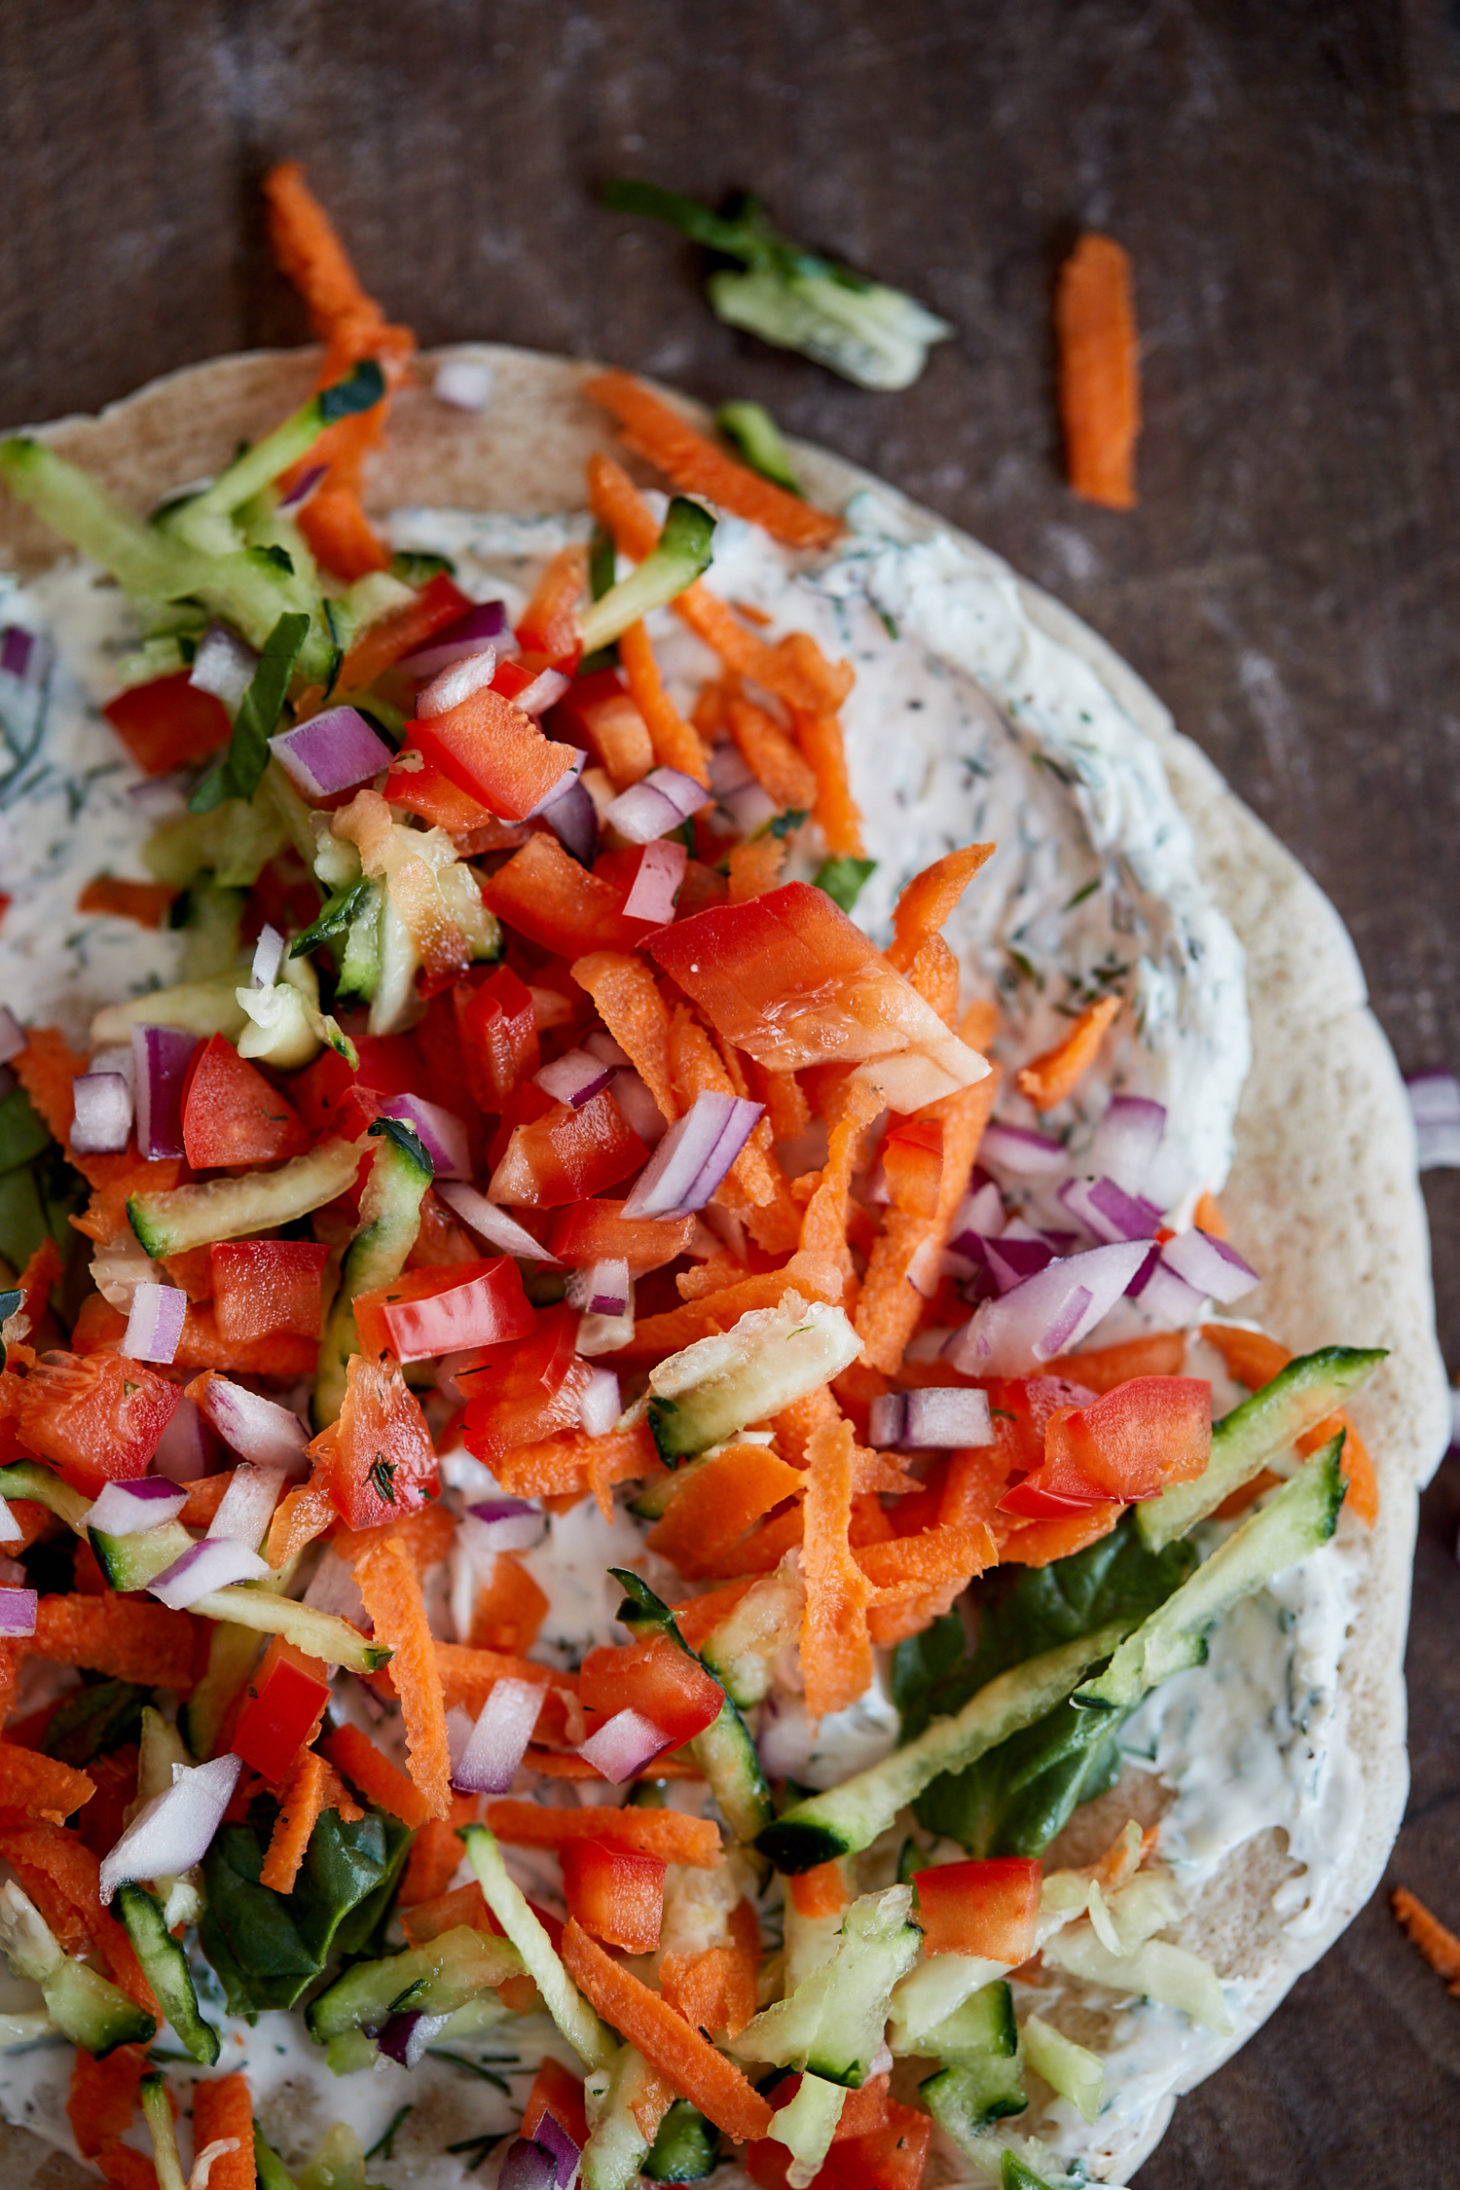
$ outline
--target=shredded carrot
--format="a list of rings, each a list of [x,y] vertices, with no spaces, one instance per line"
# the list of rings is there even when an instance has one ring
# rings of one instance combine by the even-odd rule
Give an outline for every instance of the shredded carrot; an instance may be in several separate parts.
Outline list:
[[[1122,998],[1108,995],[1085,1009],[1062,1040],[1021,1069],[1016,1076],[1019,1089],[1039,1112],[1051,1109],[1069,1098],[1077,1084],[1094,1063],[1105,1033],[1121,1009]]]
[[[63,1266],[59,1248],[53,1236],[48,1235],[28,1258],[16,1282],[17,1289],[22,1293],[22,1303],[15,1315],[24,1317],[24,1332],[33,1340],[48,1312],[50,1292],[62,1274]],[[21,1326],[8,1317],[13,1340],[18,1341],[21,1336]]]
[[[522,643],[555,660],[570,656],[577,642],[578,610],[587,579],[587,553],[582,543],[570,543],[550,557],[517,624]]]
[[[95,2157],[95,2163],[103,2178],[117,2190],[158,2190],[158,2180],[153,2160],[124,2142],[115,2141],[107,2144]]]
[[[755,2015],[761,1951],[760,1929],[754,1903],[742,1897],[730,1914],[724,1940],[697,1952],[664,1954],[659,1968],[663,1997],[693,2026],[713,2038],[723,2031],[733,2041]]]
[[[278,1571],[288,1565],[312,1540],[325,1532],[338,1517],[333,1500],[323,1485],[311,1480],[287,1490],[271,1519],[265,1553],[271,1567]]]
[[[72,1149],[70,1138],[74,1115],[74,1080],[87,1069],[87,1057],[72,1050],[59,1028],[35,1025],[27,1030],[27,1044],[9,1064],[53,1137],[61,1143],[71,1164],[101,1193],[137,1172],[138,1160],[134,1150],[96,1156]],[[117,1197],[110,1211],[111,1230],[90,1236],[110,1238],[126,1226],[125,1195]],[[173,1164],[171,1182],[157,1176],[145,1181],[147,1186],[175,1183],[179,1168]],[[139,1181],[127,1191],[135,1191],[143,1182]],[[84,1219],[79,1228],[89,1229]]]
[[[1000,1563],[1042,1567],[1085,1548],[1111,1532],[1124,1509],[1119,1502],[1112,1502],[1072,1515],[1032,1521],[1010,1533],[1000,1545]]]
[[[989,1049],[995,1038],[999,1025],[999,1008],[992,999],[975,999],[962,1014],[958,1030],[961,1039],[970,1047],[982,1053]]]
[[[841,1419],[818,1427],[808,1443],[808,1480],[804,1499],[802,1563],[807,1592],[801,1643],[807,1709],[815,1719],[844,1708],[865,1693],[873,1675],[873,1654],[865,1615],[872,1591],[850,1547],[851,1500],[855,1486],[854,1436],[850,1422]]]
[[[447,1892],[464,1855],[458,1828],[477,1819],[480,1798],[453,1793],[450,1814],[445,1820],[430,1819],[416,1832],[398,1896],[398,1907],[414,1915],[442,1898],[455,1899]],[[405,1916],[402,1923],[411,1944],[421,1943]],[[474,1922],[478,1919],[468,1916],[453,1921]],[[481,1904],[480,1887],[474,1889]],[[473,1888],[462,1888],[461,1893],[469,1893]]]
[[[841,724],[835,713],[794,711],[797,744],[818,785],[813,813],[822,830],[828,852],[835,856],[862,857],[864,850],[860,811],[852,797]]]
[[[1229,1235],[1226,1219],[1216,1198],[1208,1191],[1204,1190],[1198,1198],[1193,1215],[1193,1222],[1196,1227],[1221,1240],[1227,1239]]]
[[[663,1473],[646,1424],[640,1423],[630,1429],[613,1431],[595,1438],[580,1432],[519,1447],[493,1463],[499,1483],[510,1496],[540,1498],[556,1494],[600,1494],[609,1484]]]
[[[59,1827],[95,1795],[95,1783],[87,1774],[41,1752],[0,1741],[0,1800],[9,1808],[31,1811]]]
[[[698,1868],[715,1868],[723,1859],[724,1851],[719,1830],[714,1821],[667,1809],[560,1806],[505,1799],[488,1802],[485,1820],[500,1842],[523,1847],[560,1848],[569,1841],[587,1838]]]
[[[515,1554],[507,1550],[496,1555],[490,1583],[479,1591],[473,1611],[469,1645],[515,1655],[525,1655],[534,1644],[549,1606],[549,1599]]]
[[[368,1803],[389,1813],[413,1829],[424,1825],[432,1813],[426,1797],[409,1776],[388,1760],[359,1728],[347,1721],[323,1734],[318,1745],[325,1756]]]
[[[193,1685],[194,1623],[190,1616],[136,1596],[72,1594],[40,1597],[33,1646],[36,1653],[59,1664],[80,1667],[141,1684],[188,1692]]]
[[[342,1531],[333,1539],[335,1551],[350,1564],[369,1550],[381,1545],[393,1534],[399,1537],[419,1571],[423,1573],[440,1564],[449,1554],[455,1537],[456,1519],[450,1509],[440,1502],[429,1502],[407,1513],[396,1515],[389,1522],[361,1531]]]
[[[943,1582],[958,1579],[962,1585],[998,1560],[992,1532],[985,1523],[956,1524],[940,1524],[912,1536],[901,1536],[857,1549],[857,1564],[877,1590],[890,1596],[909,1594]]]
[[[256,2174],[253,2135],[253,2102],[245,2075],[237,2072],[220,2077],[197,2080],[192,2087],[194,2151],[200,2153],[210,2144],[231,2142],[234,2148],[215,2157],[208,2180],[208,2190],[255,2190]]]
[[[765,1105],[774,1141],[793,1141],[809,1129],[812,1116],[809,1102],[795,1072],[774,1072],[745,1056],[745,1062],[754,1095]]]
[[[99,1858],[76,1833],[50,1824],[36,1824],[0,1830],[0,1852],[68,1954],[98,1950],[111,1978],[138,2005],[161,2021],[161,2011],[122,1925],[103,1908],[100,1897]]]
[[[702,740],[694,727],[683,719],[665,687],[645,624],[640,620],[621,633],[618,643],[619,658],[630,693],[646,728],[656,764],[673,768],[709,788],[708,760]]]
[[[686,1580],[699,1579],[705,1559],[716,1563],[766,1512],[804,1489],[804,1477],[762,1444],[732,1444],[696,1468],[688,1477],[646,1539],[649,1548],[671,1561]]]
[[[754,1578],[746,1578],[706,1591],[673,1607],[681,1636],[690,1649],[696,1652],[754,1585]]]
[[[924,944],[944,927],[969,884],[994,852],[995,845],[975,844],[947,854],[919,872],[902,889],[894,913],[894,941],[887,953],[890,963],[906,975]]]
[[[669,1048],[671,1017],[652,972],[641,958],[600,950],[574,961],[571,970],[573,980],[589,994],[612,1039],[623,1049],[650,1090],[664,1118],[672,1124],[680,1115],[670,1075]]]
[[[760,526],[782,543],[799,549],[828,546],[844,530],[840,520],[821,511],[730,456],[700,432],[677,410],[628,373],[609,371],[587,380],[582,391],[616,418],[632,448],[687,493],[702,494],[726,510]]]
[[[309,1749],[302,1753],[283,1786],[280,1809],[260,1876],[262,1885],[284,1894],[292,1890],[317,1821],[325,1809],[336,1809],[344,1823],[355,1822],[365,1814],[348,1796],[335,1772],[322,1756]]]
[[[99,2060],[80,2047],[76,2048],[66,2109],[82,2158],[95,2159],[105,2145],[121,2137],[130,2127],[138,2104],[140,2079],[150,2070],[145,2046],[123,2045]]]
[[[1185,1360],[1186,1334],[1180,1331],[1154,1333],[1103,1348],[1060,1356],[1048,1363],[1044,1373],[1073,1382],[1101,1395],[1131,1378],[1180,1374]]]
[[[790,847],[785,839],[767,835],[745,840],[735,845],[729,854],[729,903],[740,904],[759,896],[777,886]]]
[[[1224,1520],[1239,1518],[1270,1491],[1276,1488],[1283,1479],[1271,1469],[1263,1468],[1258,1474],[1229,1494],[1213,1511],[1213,1519]]]
[[[463,1926],[487,1931],[490,1921],[481,1885],[474,1879],[449,1891],[444,1888],[432,1897],[407,1900],[404,1887],[400,1898],[402,1929],[409,1945],[413,1947],[424,1944],[450,1930]],[[462,1857],[462,1843],[457,1834],[451,1831],[456,1851],[455,1870]],[[450,1830],[434,1820],[431,1828],[422,1828],[422,1838],[427,1831]]]
[[[1374,1461],[1346,1409],[1337,1411],[1309,1429],[1297,1441],[1296,1450],[1306,1458],[1342,1432],[1345,1438],[1340,1465],[1349,1485],[1344,1503],[1371,1529],[1377,1520],[1381,1495]],[[1267,1384],[1294,1359],[1290,1351],[1265,1334],[1225,1325],[1203,1324],[1202,1336],[1220,1352],[1231,1374],[1254,1392]],[[1243,1486],[1255,1497],[1258,1493],[1250,1486]]]
[[[790,1896],[797,1914],[807,1919],[838,1915],[848,1906],[850,1895],[841,1860],[833,1858],[806,1871],[793,1875],[789,1881]]]
[[[803,1503],[797,1503],[770,1518],[751,1531],[716,1560],[705,1562],[708,1579],[717,1580],[769,1573],[777,1568],[790,1550],[802,1544],[804,1529]]]
[[[772,1250],[794,1246],[801,1225],[772,1147],[768,1120],[760,1118],[732,1165],[727,1178],[711,1197],[717,1204],[736,1207],[733,1189],[737,1188],[752,1210],[775,1212],[781,1223],[775,1240],[760,1236],[760,1244]],[[701,1093],[740,1094],[707,1032],[689,1006],[678,1005],[671,1016],[669,1052],[671,1074],[682,1111],[688,1111]]]
[[[533,1661],[481,1648],[438,1642],[435,1647],[447,1707],[463,1706],[476,1716],[496,1682],[505,1678],[537,1681],[543,1685],[545,1699],[550,1686],[573,1691],[576,1685],[575,1676],[556,1672]]]
[[[1085,233],[1060,270],[1055,299],[1055,323],[1059,362],[1059,399],[1069,483],[1081,497],[1117,510],[1135,505],[1134,456],[1140,421],[1137,332],[1134,311],[1131,260],[1123,247],[1104,234]]]
[[[149,930],[161,927],[169,911],[176,893],[162,884],[114,877],[105,873],[94,878],[83,887],[77,898],[77,912],[126,918]]]
[[[1391,1895],[1391,1906],[1409,1938],[1437,1974],[1446,1979],[1450,1993],[1460,1998],[1460,1939],[1439,1921],[1419,1899],[1406,1888],[1399,1887]]]
[[[444,1817],[450,1808],[450,1768],[441,1677],[416,1567],[400,1535],[396,1532],[355,1560],[353,1570],[378,1641],[391,1649],[391,1677],[402,1704],[411,1777],[424,1802],[426,1816]]]
[[[1009,1480],[1012,1464],[1010,1452],[1001,1444],[959,1449],[950,1454],[938,1509],[938,1526],[966,1527],[991,1524]]]
[[[768,711],[742,697],[730,697],[726,706],[726,718],[732,737],[746,763],[771,798],[782,809],[809,812],[815,804],[818,789],[817,778],[792,741]]]
[[[1290,1351],[1265,1333],[1232,1325],[1204,1324],[1201,1336],[1220,1353],[1231,1375],[1254,1392],[1273,1380],[1293,1359]]]
[[[961,971],[957,958],[942,936],[935,934],[927,939],[919,949],[907,974],[910,984],[948,1026],[953,1029],[957,1020],[961,980]]]
[[[563,1931],[562,1956],[570,1974],[599,2013],[675,2088],[726,2134],[738,2141],[766,2137],[772,2117],[771,2105],[751,2086],[745,2075],[664,2000],[613,1958],[572,1918]]]
[[[626,1360],[650,1359],[679,1349],[710,1332],[727,1330],[748,1310],[776,1305],[788,1291],[799,1291],[806,1297],[840,1302],[843,1288],[835,1265],[800,1253],[783,1269],[755,1272],[700,1299],[640,1320],[622,1358]]]
[[[94,1190],[85,1212],[71,1220],[76,1230],[99,1244],[109,1241],[127,1227],[126,1203],[132,1195],[172,1191],[181,1181],[183,1167],[178,1159],[158,1159],[140,1163],[125,1155],[118,1157],[87,1157],[74,1159]]]
[[[214,1518],[233,1481],[235,1470],[229,1467],[215,1475],[200,1477],[186,1485],[186,1499],[178,1518],[185,1527],[206,1529]]]

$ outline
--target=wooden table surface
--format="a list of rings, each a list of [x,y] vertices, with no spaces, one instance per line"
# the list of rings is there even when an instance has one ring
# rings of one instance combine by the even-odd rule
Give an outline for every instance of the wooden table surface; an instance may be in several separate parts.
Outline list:
[[[1460,955],[1454,948],[1460,827],[1460,34],[1442,0],[1323,0],[739,0],[413,0],[5,0],[0,7],[0,422],[97,407],[159,372],[218,352],[303,339],[301,314],[267,259],[256,179],[272,158],[301,156],[387,309],[430,341],[482,335],[639,366],[711,400],[755,395],[793,429],[865,463],[992,544],[1104,631],[1332,896],[1348,921],[1402,1068],[1460,1064]],[[1183,2105],[1141,2188],[1459,2181],[1460,2009],[1398,1934],[1381,1894],[1245,2053]],[[874,397],[718,326],[702,302],[688,245],[594,209],[594,183],[627,171],[708,197],[755,186],[789,229],[922,296],[959,328],[912,391]],[[1141,508],[1124,516],[1082,507],[1062,488],[1052,410],[1051,271],[1081,225],[1110,228],[1134,253],[1145,353]],[[1425,1501],[1410,1652],[1414,1795],[1392,1870],[1460,1927],[1460,1468],[1448,1462]],[[1460,1174],[1428,1181],[1447,1358],[1460,1369]]]

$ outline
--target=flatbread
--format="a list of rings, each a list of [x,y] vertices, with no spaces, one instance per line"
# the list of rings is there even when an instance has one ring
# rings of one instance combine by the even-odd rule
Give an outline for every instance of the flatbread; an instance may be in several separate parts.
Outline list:
[[[1264,1283],[1242,1308],[1298,1350],[1333,1340],[1388,1346],[1390,1358],[1352,1409],[1379,1468],[1383,1506],[1366,1549],[1340,1675],[1354,1768],[1348,1864],[1319,1921],[1297,1936],[1274,1917],[1271,1894],[1294,1867],[1275,1834],[1247,1843],[1205,1891],[1197,1947],[1249,1984],[1249,2007],[1226,2053],[1242,2043],[1366,1901],[1382,1872],[1407,1794],[1403,1660],[1418,1493],[1449,1442],[1449,1392],[1434,1335],[1426,1219],[1417,1184],[1409,1107],[1390,1049],[1366,1002],[1359,962],[1338,914],[1297,862],[1236,797],[1147,686],[1097,635],[1042,590],[1016,580],[1030,622],[1093,669],[1121,708],[1158,745],[1176,798],[1193,828],[1203,875],[1246,949],[1255,1060],[1238,1116],[1236,1160],[1222,1203]],[[408,503],[521,513],[582,508],[584,459],[596,447],[621,453],[608,422],[579,392],[592,366],[492,344],[453,349],[491,368],[492,398],[480,414],[447,407],[429,392],[430,367],[396,399],[388,442],[370,478],[368,502],[378,512]],[[156,382],[95,418],[71,418],[40,430],[131,507],[143,510],[188,480],[210,476],[310,391],[318,353],[298,351],[222,358]],[[915,526],[951,528],[828,451],[796,444],[796,466],[813,499],[838,509],[858,490],[873,486]],[[56,561],[55,536],[9,499],[0,505],[0,564],[28,577]],[[55,2186],[92,2179],[21,2131],[0,2130],[5,2179]],[[1126,2177],[1155,2146],[1171,2115],[1173,2092],[1103,2147]],[[972,540],[953,534],[972,556],[1002,573],[1007,567]],[[1117,1825],[1132,1805],[1121,1790],[1102,1806]],[[1104,1822],[1077,1817],[1070,1848]]]

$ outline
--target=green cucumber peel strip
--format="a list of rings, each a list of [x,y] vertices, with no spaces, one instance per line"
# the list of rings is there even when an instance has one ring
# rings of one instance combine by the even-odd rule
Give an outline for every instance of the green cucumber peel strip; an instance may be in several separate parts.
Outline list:
[[[79,1533],[93,1501],[65,1482],[59,1475],[36,1461],[17,1461],[0,1469],[0,1495],[8,1499],[26,1499],[42,1504]]]
[[[141,1966],[168,2020],[192,2058],[208,2066],[216,2065],[221,2049],[217,2031],[200,2013],[195,1986],[186,1953],[167,1928],[161,1902],[138,1882],[124,1882],[117,1887],[117,1909]]]
[[[207,812],[229,799],[251,800],[261,783],[270,758],[268,741],[277,728],[290,682],[311,628],[311,616],[300,611],[282,613],[271,632],[235,718],[232,737],[226,756],[209,770],[190,797],[190,812]]]
[[[666,605],[702,575],[712,560],[715,520],[701,504],[683,496],[672,497],[658,544],[633,573],[610,588],[582,617],[581,638],[584,654],[592,654],[613,641],[652,610]]]
[[[746,465],[774,484],[799,497],[802,492],[791,466],[788,450],[775,419],[763,404],[743,398],[722,403],[716,413],[716,423]]]
[[[358,1295],[392,1282],[401,1273],[419,1231],[421,1203],[434,1175],[434,1164],[415,1132],[404,1122],[384,1115],[371,1123],[367,1133],[376,1143],[371,1168],[361,1196],[358,1228],[342,1262],[338,1287],[321,1342],[312,1402],[313,1423],[318,1432],[337,1419],[344,1399],[349,1358],[360,1350],[353,1304]]]
[[[126,1205],[133,1231],[148,1253],[160,1259],[188,1248],[242,1236],[250,1236],[294,1222],[336,1198],[353,1184],[363,1153],[357,1144],[335,1136],[271,1171],[205,1181],[160,1192],[133,1196]]]
[[[167,529],[204,553],[215,545],[219,523],[257,495],[306,454],[329,424],[373,407],[385,397],[384,376],[376,359],[365,359],[343,379],[316,393],[278,426],[243,452],[209,487],[176,506],[166,519]]]
[[[474,1825],[461,1828],[459,1832],[489,1908],[518,1952],[536,1984],[559,2031],[589,2069],[609,2068],[619,2050],[617,2040],[572,1980],[539,1921],[506,1869],[496,1838],[486,1826]]]

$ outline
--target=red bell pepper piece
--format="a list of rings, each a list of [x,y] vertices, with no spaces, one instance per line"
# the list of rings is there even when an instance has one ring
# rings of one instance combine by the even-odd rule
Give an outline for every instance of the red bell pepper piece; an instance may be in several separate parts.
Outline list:
[[[568,1911],[584,1928],[609,1945],[637,1954],[650,1953],[658,1948],[662,1923],[664,1886],[667,1864],[660,1858],[590,1840],[570,1840],[560,1852]]]
[[[139,767],[151,777],[209,758],[231,740],[232,723],[219,698],[191,684],[189,671],[184,671],[128,688],[115,696],[102,710]]]
[[[577,677],[549,718],[555,733],[586,749],[596,764],[605,765],[617,784],[610,758],[637,747],[646,752],[650,751],[648,731],[638,708],[617,670],[608,668]]]
[[[468,614],[474,605],[446,573],[438,572],[407,602],[370,625],[348,651],[339,671],[334,697],[367,691],[387,669]]]
[[[424,757],[416,745],[402,747],[386,780],[383,794],[388,802],[401,807],[456,837],[487,827],[496,820],[489,810]]]
[[[585,573],[581,549],[570,548],[557,553],[545,567],[516,627],[516,637],[524,655],[540,657],[536,667],[551,665],[567,668],[575,665],[581,653],[578,610],[584,590]]]
[[[307,1151],[311,1135],[288,1099],[221,1034],[215,1034],[194,1056],[183,1099],[182,1124],[185,1154],[192,1169],[249,1167],[279,1162]]]
[[[318,1477],[351,1530],[367,1528],[414,1509],[438,1494],[436,1455],[419,1402],[408,1389],[398,1367],[356,1353],[349,1362],[346,1393],[339,1418],[309,1447]]]
[[[581,2149],[587,2142],[588,2130],[583,2082],[551,2055],[544,2055],[528,2095],[522,2118],[521,2135],[532,2140],[544,2113],[549,2112]]]
[[[231,1737],[231,1749],[250,1767],[276,1786],[286,1777],[301,1749],[314,1739],[330,1696],[328,1670],[324,1664],[276,1636],[246,1684],[244,1704]]]
[[[1043,1461],[1038,1469],[1004,1495],[1000,1510],[1026,1517],[1046,1517],[1085,1509],[1115,1499],[1126,1503],[1155,1496],[1167,1483],[1197,1478],[1209,1463],[1211,1435],[1211,1393],[1209,1383],[1200,1379],[1156,1376],[1133,1378],[1081,1406],[1056,1406],[1045,1420]]]
[[[451,994],[462,1058],[474,1101],[480,1109],[500,1114],[518,1085],[538,1070],[540,1052],[531,992],[509,966],[499,966],[480,983],[459,982]]]
[[[627,1219],[622,1216],[623,1201],[596,1199],[577,1202],[558,1211],[551,1220],[545,1241],[549,1252],[571,1267],[586,1268],[600,1260],[626,1260],[632,1278],[662,1267],[687,1251],[695,1226],[695,1217],[656,1219]]]
[[[576,763],[576,750],[548,739],[538,725],[492,688],[486,686],[439,715],[414,721],[408,727],[408,735],[428,761],[503,822],[522,822],[548,799]]]
[[[649,1151],[624,1120],[607,1089],[576,1110],[569,1104],[555,1104],[540,1118],[517,1125],[492,1175],[492,1198],[517,1207],[555,1208],[596,1195],[636,1173],[646,1161]]]
[[[53,1463],[74,1488],[98,1495],[109,1480],[130,1480],[144,1473],[182,1395],[180,1388],[144,1364],[112,1353],[92,1353],[80,1359],[65,1354],[37,1359],[21,1386],[17,1428],[24,1447]]]
[[[405,1272],[388,1285],[357,1295],[353,1306],[363,1351],[375,1355],[390,1353],[403,1362],[428,1359],[474,1347],[495,1346],[531,1333],[536,1315],[526,1298],[517,1264],[504,1256]]]
[[[624,918],[622,908],[633,877],[620,885],[580,866],[549,832],[536,832],[497,872],[482,890],[485,903],[508,925],[546,949],[570,960],[597,949],[632,950],[648,932],[644,923]]]
[[[929,1954],[956,1953],[998,1961],[1013,1967],[1028,1959],[1035,1949],[1042,1867],[1038,1859],[1003,1858],[954,1862],[914,1873],[918,1921],[924,1933],[924,1951]]]
[[[213,1243],[210,1251],[215,1319],[219,1336],[230,1344],[248,1342],[282,1332],[317,1338],[321,1335],[323,1316],[323,1275],[329,1251],[326,1245],[309,1241],[257,1240]]]
[[[590,1364],[575,1353],[578,1313],[566,1307],[540,1313],[534,1333],[518,1346],[486,1348],[475,1363],[457,1370],[457,1383],[468,1399],[462,1432],[470,1452],[489,1466],[509,1452],[578,1426],[581,1398],[591,1376]]]
[[[598,1645],[585,1656],[580,1673],[580,1695],[585,1710],[603,1720],[624,1708],[633,1709],[662,1730],[666,1749],[678,1748],[712,1724],[724,1705],[724,1692],[698,1662],[666,1635],[656,1634],[625,1646]]]

